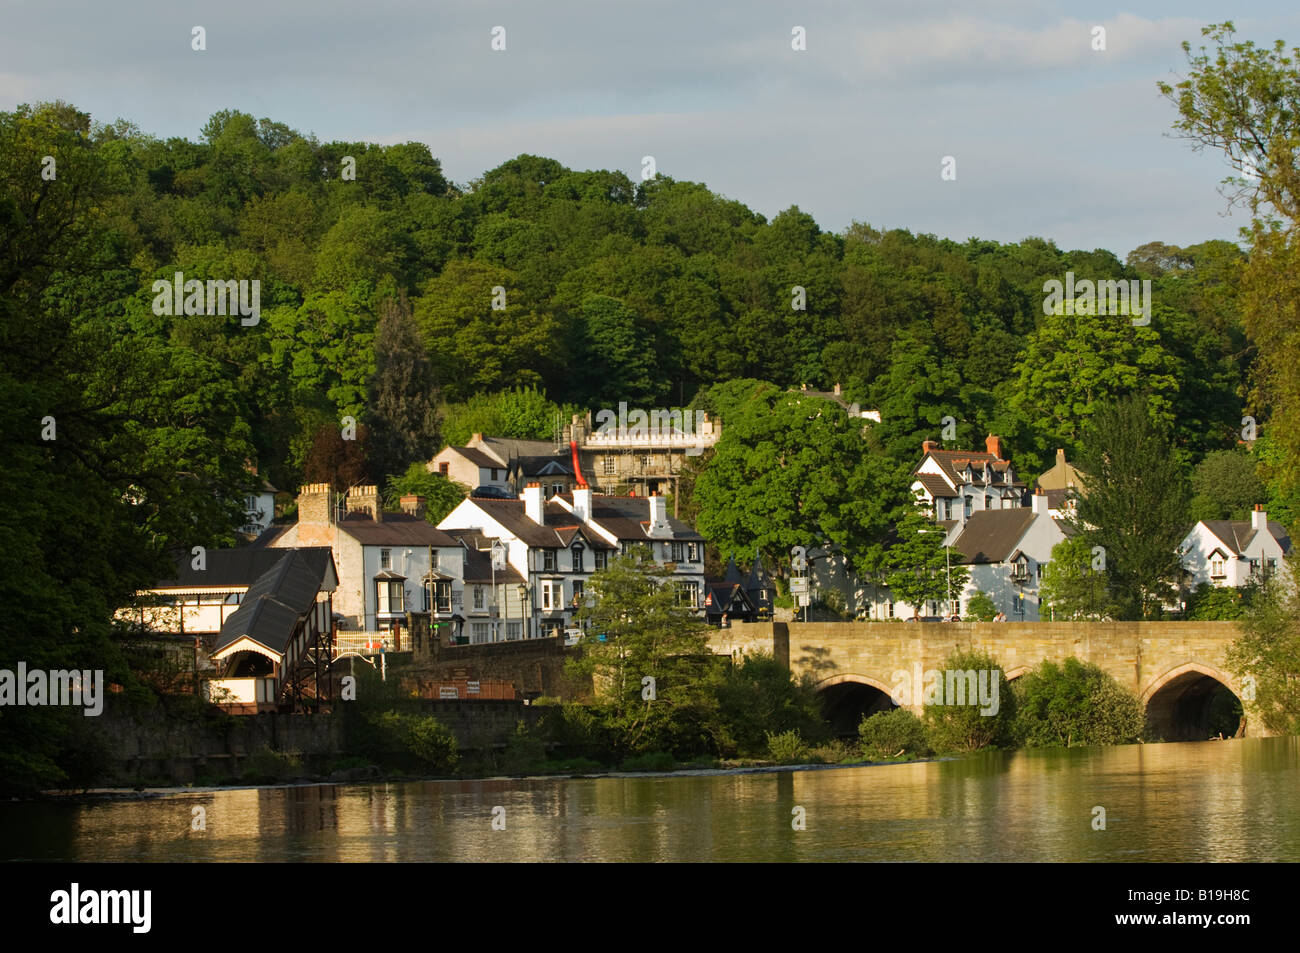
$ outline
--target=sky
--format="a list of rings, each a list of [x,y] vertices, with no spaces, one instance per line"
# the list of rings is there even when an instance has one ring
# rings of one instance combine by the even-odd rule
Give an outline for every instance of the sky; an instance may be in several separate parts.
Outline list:
[[[1232,171],[1220,153],[1196,152],[1172,130],[1177,110],[1157,92],[1157,81],[1176,82],[1187,70],[1181,43],[1202,44],[1201,27],[1231,18],[1241,39],[1300,46],[1300,4],[1271,0],[1229,4],[1189,0],[1128,4],[950,0],[771,2],[767,0],[511,0],[464,2],[414,0],[316,0],[308,3],[172,0],[48,0],[37,5],[0,0],[0,109],[61,98],[104,122],[125,117],[151,136],[195,138],[211,113],[230,107],[275,120],[324,141],[425,142],[453,181],[464,184],[522,152],[552,157],[575,169],[619,169],[640,180],[646,155],[663,175],[700,182],[770,218],[795,205],[833,232],[855,221],[963,240],[974,237],[1012,243],[1033,234],[1067,249],[1107,248],[1120,256],[1151,240],[1183,246],[1210,239],[1236,240],[1247,215],[1230,209],[1218,186]],[[206,50],[192,49],[194,27],[204,28]],[[1093,50],[1095,26],[1105,27],[1105,50]],[[504,27],[504,50],[492,50],[494,27]],[[806,50],[793,50],[794,27],[803,27]],[[954,158],[955,179],[940,178],[946,156]]]

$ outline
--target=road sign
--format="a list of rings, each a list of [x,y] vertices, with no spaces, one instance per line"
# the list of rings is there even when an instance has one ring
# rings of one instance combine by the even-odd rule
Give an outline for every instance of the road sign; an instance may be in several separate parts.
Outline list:
[[[439,699],[449,699],[453,700],[459,698],[459,690],[454,686],[440,686],[439,691]]]

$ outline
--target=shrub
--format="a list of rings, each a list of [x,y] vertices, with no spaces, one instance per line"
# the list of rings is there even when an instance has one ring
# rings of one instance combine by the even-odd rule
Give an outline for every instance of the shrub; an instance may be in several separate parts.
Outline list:
[[[671,753],[659,751],[646,753],[628,758],[621,764],[621,770],[628,771],[672,771],[676,766],[676,760]]]
[[[979,621],[991,621],[998,613],[997,606],[989,596],[978,589],[968,602],[967,607],[967,616]]]
[[[796,763],[806,760],[808,753],[807,748],[798,731],[793,730],[780,733],[767,732],[767,743],[768,755],[771,759],[783,764]]]
[[[903,707],[887,712],[878,712],[863,719],[859,726],[859,736],[864,757],[873,760],[884,760],[904,754],[923,756],[931,753],[923,723],[913,712]]]
[[[956,652],[947,658],[940,674],[947,692],[950,674],[957,672],[976,672],[977,683],[982,682],[996,692],[996,710],[986,714],[978,700],[963,699],[964,704],[957,704],[956,699],[944,697],[943,703],[926,703],[924,709],[924,720],[928,742],[937,751],[969,751],[992,745],[1011,743],[1011,726],[1015,709],[1014,699],[1004,672],[994,658],[986,653],[969,650]],[[912,686],[913,692],[923,692],[923,686]],[[983,680],[977,676],[982,672],[990,673]]]
[[[264,744],[262,748],[252,753],[245,761],[243,780],[254,783],[269,783],[299,776],[302,768],[301,755],[295,751],[276,751]]]
[[[1040,747],[1125,744],[1137,741],[1143,729],[1143,715],[1139,700],[1095,664],[1068,657],[1060,666],[1047,660],[1016,681],[1016,712],[1012,727],[1015,740],[1022,745]]]

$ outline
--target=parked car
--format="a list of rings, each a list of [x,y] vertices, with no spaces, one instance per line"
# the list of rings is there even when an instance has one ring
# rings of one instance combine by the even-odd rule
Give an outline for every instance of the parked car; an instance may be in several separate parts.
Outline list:
[[[474,498],[502,499],[507,500],[514,500],[518,498],[517,496],[506,489],[500,487],[489,485],[481,485],[472,490],[470,496]]]

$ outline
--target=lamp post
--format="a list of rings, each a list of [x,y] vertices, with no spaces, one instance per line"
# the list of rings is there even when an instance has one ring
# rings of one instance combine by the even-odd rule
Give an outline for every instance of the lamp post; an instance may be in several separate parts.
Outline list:
[[[500,594],[497,588],[496,579],[496,572],[499,567],[504,570],[506,546],[498,539],[493,542],[491,549],[492,583],[491,628],[493,643],[499,641],[498,634],[499,598]]]
[[[527,585],[521,583],[517,588],[520,604],[521,634],[521,640],[527,637],[526,629],[527,629],[524,617],[524,609],[525,599],[529,592]]]

